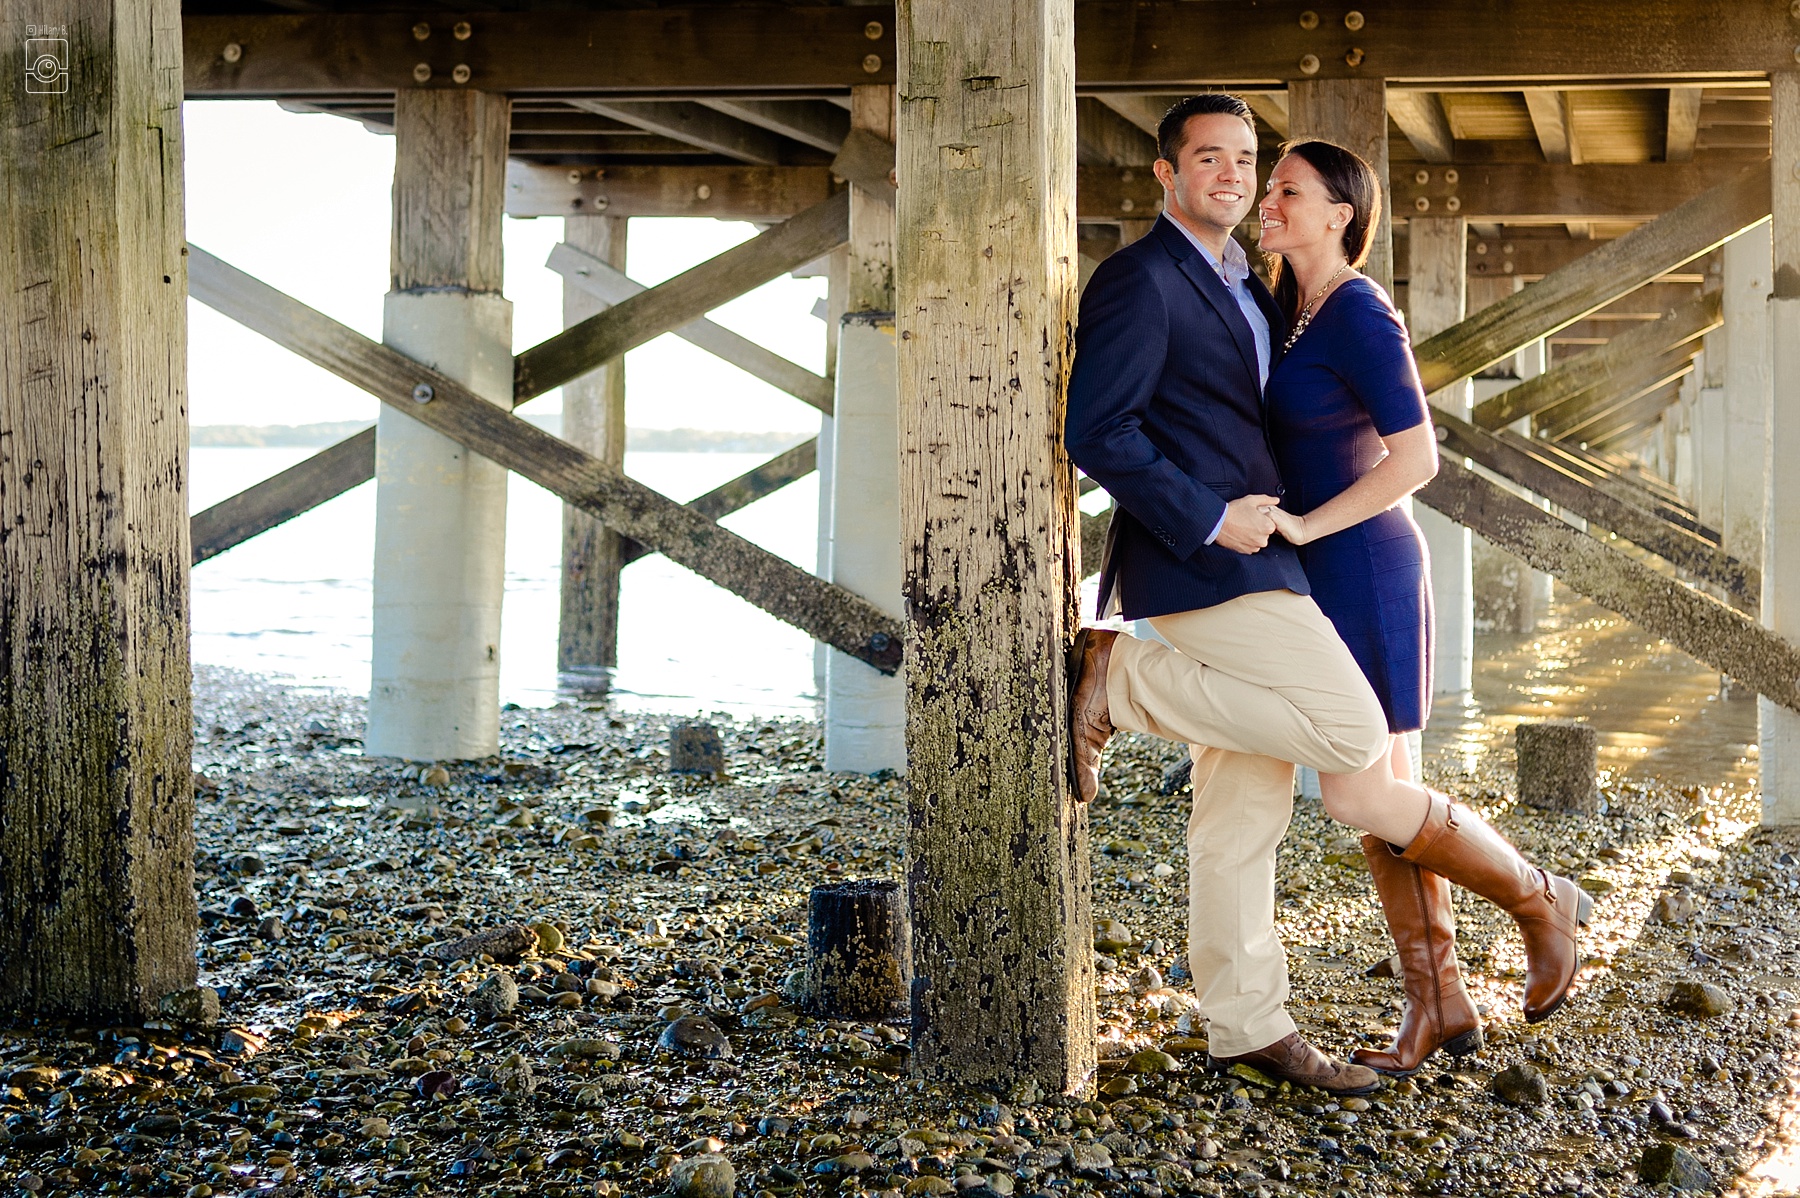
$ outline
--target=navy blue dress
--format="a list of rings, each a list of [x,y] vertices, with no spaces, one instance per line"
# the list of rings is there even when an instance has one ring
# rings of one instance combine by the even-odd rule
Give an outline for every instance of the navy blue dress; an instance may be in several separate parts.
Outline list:
[[[1339,286],[1319,307],[1312,322],[1272,370],[1267,386],[1269,428],[1286,490],[1282,506],[1303,516],[1347,489],[1385,454],[1380,438],[1423,424],[1430,418],[1405,328],[1380,286],[1358,276]],[[1420,529],[1403,509],[1395,508],[1298,549],[1314,598],[1343,638],[1380,699],[1393,733],[1422,729],[1429,711],[1433,633],[1428,561]]]

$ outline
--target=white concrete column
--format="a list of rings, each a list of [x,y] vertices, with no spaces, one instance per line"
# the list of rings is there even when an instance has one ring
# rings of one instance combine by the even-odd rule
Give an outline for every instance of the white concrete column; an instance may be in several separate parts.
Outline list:
[[[822,579],[831,579],[831,524],[835,474],[834,467],[835,435],[833,416],[821,415],[817,442],[816,473],[818,487],[815,574]],[[840,328],[845,306],[848,283],[848,250],[841,248],[829,256],[827,274],[825,373],[835,387]],[[827,690],[827,674],[831,648],[822,641],[814,641],[814,692],[822,709]]]
[[[1800,473],[1793,464],[1800,461],[1800,72],[1782,71],[1771,75],[1773,139],[1772,172],[1772,237],[1773,283],[1769,309],[1768,341],[1772,348],[1772,399],[1764,473],[1767,480],[1767,504],[1764,527],[1761,619],[1765,625],[1792,641],[1800,641]],[[1763,822],[1767,825],[1800,825],[1800,714],[1762,697],[1759,701]]]
[[[841,323],[838,332],[831,482],[829,564],[824,575],[897,616],[903,616],[900,537],[897,350],[893,319],[893,277],[894,209],[880,198],[852,185],[850,222]],[[906,695],[903,677],[883,675],[864,663],[832,649],[826,659],[824,739],[826,769],[836,771],[904,770]],[[852,125],[892,141],[894,135],[894,89],[889,85],[871,85],[852,88]]]
[[[1724,510],[1724,476],[1727,468],[1725,426],[1725,394],[1723,386],[1704,386],[1699,389],[1696,407],[1696,508],[1702,523],[1713,529],[1722,529]]]
[[[1466,527],[1420,505],[1414,515],[1424,533],[1429,555],[1436,630],[1436,646],[1433,667],[1436,694],[1460,694],[1472,689],[1474,623],[1471,534]],[[1459,217],[1410,218],[1409,328],[1416,343],[1461,321],[1466,313],[1466,267],[1467,221]],[[1432,404],[1467,421],[1473,405],[1473,386],[1465,380],[1431,396]]]
[[[505,566],[506,470],[384,404],[378,428],[372,675],[365,750],[372,755],[431,760],[484,757],[497,752],[500,620]],[[478,92],[403,89],[397,93],[392,289],[384,305],[384,342],[456,379],[509,410],[513,388],[511,305],[501,295],[501,251],[508,102],[505,97]]]
[[[1762,471],[1743,466],[1760,461],[1767,445],[1771,391],[1768,299],[1771,291],[1772,243],[1770,223],[1762,223],[1742,233],[1723,246],[1722,314],[1726,330],[1724,376],[1724,460],[1739,467],[1726,470],[1722,480],[1722,545],[1728,553],[1754,566],[1761,563],[1765,487]]]
[[[1704,350],[1701,360],[1697,365],[1697,369],[1683,378],[1679,386],[1677,405],[1671,410],[1675,413],[1673,483],[1681,500],[1691,506],[1695,504],[1697,496],[1697,470],[1695,456],[1695,427],[1699,380],[1704,369]]]

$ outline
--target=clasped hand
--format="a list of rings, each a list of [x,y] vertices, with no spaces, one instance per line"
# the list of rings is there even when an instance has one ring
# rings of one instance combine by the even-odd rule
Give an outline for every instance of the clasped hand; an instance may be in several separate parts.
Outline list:
[[[1242,554],[1253,554],[1266,547],[1270,536],[1278,533],[1291,544],[1299,545],[1307,542],[1305,519],[1280,509],[1278,497],[1266,495],[1249,495],[1229,502],[1223,524],[1215,540],[1216,544]]]

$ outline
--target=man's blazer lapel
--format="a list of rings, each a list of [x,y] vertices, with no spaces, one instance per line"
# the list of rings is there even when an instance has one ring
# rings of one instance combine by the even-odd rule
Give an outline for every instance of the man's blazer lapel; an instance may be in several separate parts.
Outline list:
[[[1178,266],[1216,311],[1230,332],[1245,365],[1254,391],[1260,397],[1262,390],[1260,373],[1252,331],[1239,306],[1222,279],[1181,231],[1166,220],[1159,218],[1156,228],[1164,244],[1177,259]]]

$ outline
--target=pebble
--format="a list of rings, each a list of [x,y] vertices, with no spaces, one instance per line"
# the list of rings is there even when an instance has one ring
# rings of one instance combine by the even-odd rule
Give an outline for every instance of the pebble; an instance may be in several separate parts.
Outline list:
[[[1115,918],[1108,917],[1095,920],[1094,925],[1094,947],[1098,952],[1112,954],[1117,953],[1129,948],[1136,943],[1136,937],[1128,926],[1122,921]]]
[[[1156,1074],[1174,1071],[1180,1067],[1177,1061],[1171,1054],[1155,1049],[1144,1049],[1131,1056],[1126,1065],[1126,1071],[1135,1074]]]
[[[657,1042],[659,1047],[686,1057],[713,1059],[729,1059],[734,1055],[730,1040],[711,1020],[701,1016],[685,1015],[671,1021],[663,1030]]]
[[[1652,919],[1660,923],[1673,925],[1686,922],[1699,913],[1699,903],[1691,896],[1682,892],[1668,892],[1659,896],[1652,908]]]
[[[510,975],[497,971],[489,974],[469,996],[470,1007],[480,1020],[491,1022],[511,1013],[518,1005],[521,994],[519,986]]]
[[[676,1198],[735,1198],[736,1172],[729,1160],[717,1153],[705,1153],[677,1161],[670,1169],[670,1193]]]
[[[1492,1088],[1497,1097],[1515,1106],[1542,1106],[1549,1102],[1549,1084],[1542,1072],[1527,1062],[1518,1062],[1499,1072],[1493,1079]]]
[[[597,1038],[572,1038],[561,1041],[549,1049],[550,1055],[574,1059],[589,1060],[601,1059],[617,1061],[622,1053],[618,1044],[609,1040]]]
[[[564,948],[565,939],[561,929],[551,922],[545,921],[531,925],[536,937],[536,949],[541,954],[547,955],[559,952]]]
[[[1672,1012],[1698,1018],[1714,1018],[1730,1013],[1735,1007],[1735,1002],[1723,989],[1710,983],[1689,980],[1676,982],[1670,989],[1664,1000],[1664,1006]]]

